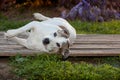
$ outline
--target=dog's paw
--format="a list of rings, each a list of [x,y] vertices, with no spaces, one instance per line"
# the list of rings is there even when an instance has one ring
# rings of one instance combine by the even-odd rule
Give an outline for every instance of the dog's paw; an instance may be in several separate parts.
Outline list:
[[[33,13],[34,18],[38,20],[41,20],[41,14],[39,13]]]
[[[16,32],[15,30],[8,30],[5,34],[4,32],[5,38],[11,38],[15,36]]]
[[[4,39],[8,39],[8,34],[6,33],[4,33]]]
[[[47,20],[51,18],[45,16],[40,13],[34,13],[33,15],[35,19],[40,20],[44,20],[42,21]]]

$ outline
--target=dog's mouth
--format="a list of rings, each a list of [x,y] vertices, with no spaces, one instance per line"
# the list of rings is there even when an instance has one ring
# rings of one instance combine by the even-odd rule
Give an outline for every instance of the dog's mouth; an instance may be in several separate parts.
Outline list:
[[[43,44],[46,50],[49,52],[47,48],[47,47],[48,46]]]
[[[59,51],[58,49],[54,48],[49,49],[48,46],[49,45],[44,45],[45,48],[48,53],[55,53]]]
[[[51,53],[54,52],[57,52],[53,49],[48,51]]]

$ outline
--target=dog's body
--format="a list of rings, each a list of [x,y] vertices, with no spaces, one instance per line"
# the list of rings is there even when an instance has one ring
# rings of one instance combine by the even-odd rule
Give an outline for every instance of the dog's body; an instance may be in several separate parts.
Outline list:
[[[22,45],[29,49],[39,50],[41,52],[45,52],[49,53],[51,52],[55,52],[55,53],[60,51],[61,53],[62,51],[63,56],[68,50],[70,44],[71,46],[74,42],[76,38],[76,32],[74,28],[65,20],[61,18],[51,18],[44,16],[39,13],[35,13],[34,16],[36,19],[43,20],[43,21],[39,22],[41,21],[33,21],[20,28],[11,30],[8,30],[5,34],[7,38],[11,38],[12,39],[21,45]],[[29,34],[27,39],[23,39],[15,36],[22,33],[23,33],[27,31],[28,31],[30,30]],[[59,50],[63,50],[61,51]],[[67,51],[65,51],[66,49]]]

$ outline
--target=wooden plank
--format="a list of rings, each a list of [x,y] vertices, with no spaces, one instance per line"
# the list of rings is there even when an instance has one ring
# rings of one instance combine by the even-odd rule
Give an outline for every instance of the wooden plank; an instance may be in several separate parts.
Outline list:
[[[74,45],[77,44],[120,44],[120,41],[91,41],[93,40],[89,41],[85,40],[87,41],[75,41]],[[17,44],[16,42],[9,40],[4,39],[0,39],[0,45],[4,45],[9,44],[9,45],[14,44],[12,45]]]
[[[71,50],[70,55],[71,56],[120,56],[120,49],[103,49],[93,50],[95,49],[87,50],[88,49],[84,50],[80,49],[81,50]]]
[[[87,39],[89,40],[85,39],[76,39],[75,43],[78,43],[76,44],[81,43],[120,43],[120,39],[115,39],[115,37],[113,41],[113,39],[107,39],[109,40],[105,39]],[[5,39],[1,39],[0,37],[0,44],[17,44],[15,42],[10,40]]]
[[[118,41],[113,40],[115,41],[107,40],[108,41],[101,40],[103,41],[97,40],[99,41],[95,40],[79,40],[77,41],[76,39],[75,44],[95,44],[93,43],[100,44],[111,44],[109,43],[114,44],[120,44],[120,43],[119,39]],[[4,39],[0,39],[0,45],[5,44],[18,44],[15,42],[10,40]]]
[[[119,56],[120,54],[120,49],[107,49],[109,50],[105,49],[101,50],[102,49],[94,50],[95,49],[87,50],[88,49],[84,50],[80,49],[81,50],[71,50],[70,52],[70,56]],[[23,56],[31,56],[37,54],[43,54],[38,51],[36,51],[25,49],[23,50],[10,50],[0,51],[0,56],[14,56],[18,54],[21,54]]]
[[[120,35],[116,34],[114,35],[104,34],[100,35],[102,34],[79,34],[78,33],[77,38],[74,45],[71,47],[70,48],[70,56],[119,56],[120,54]],[[16,43],[10,40],[6,40],[4,37],[4,32],[0,32],[0,56],[15,56],[17,54],[21,54],[23,56],[29,56],[29,55],[31,56],[37,53],[37,54],[41,54],[40,51],[31,50],[27,49],[20,45],[19,45]],[[22,35],[19,37],[23,37],[23,38],[27,36]]]
[[[2,49],[6,50],[4,49],[24,49],[24,47],[20,45],[0,45],[0,50]]]
[[[110,48],[108,49],[115,48],[120,48],[120,44],[78,44],[74,45],[70,48],[77,49],[85,49],[83,48],[91,49],[92,48],[97,49],[97,48],[101,49],[105,48],[104,49]]]
[[[106,37],[82,37],[78,38],[78,35],[76,41],[85,41],[83,40],[91,41],[89,40],[96,41],[120,41],[120,36],[114,37],[110,37],[106,35],[107,36],[103,35],[104,36]]]
[[[77,34],[77,38],[83,38],[81,37],[86,38],[108,38],[106,37],[110,38],[114,38],[112,37],[117,38],[119,38],[120,36],[119,34]]]
[[[84,48],[89,49],[108,49],[106,48],[111,49],[116,49],[114,48],[120,49],[120,44],[98,44],[100,45],[96,44],[76,44],[72,46],[69,48],[74,49],[86,49]],[[24,49],[24,47],[16,44],[15,45],[11,44],[13,45],[5,44],[7,45],[0,45],[0,50],[3,49]]]
[[[102,44],[120,44],[120,41],[77,41],[73,44],[75,45],[76,44],[99,44],[97,45]]]
[[[36,51],[24,50],[15,51],[17,50],[12,51],[14,50],[6,50],[8,51],[6,51],[1,52],[0,50],[0,56],[14,56],[20,54],[18,55],[27,56],[32,56],[36,54],[38,54],[38,52]],[[39,54],[40,54],[40,53],[39,52]]]
[[[17,44],[17,43],[11,40],[4,39],[0,39],[0,45],[7,45],[5,44],[9,45],[12,45],[13,43],[13,45]]]

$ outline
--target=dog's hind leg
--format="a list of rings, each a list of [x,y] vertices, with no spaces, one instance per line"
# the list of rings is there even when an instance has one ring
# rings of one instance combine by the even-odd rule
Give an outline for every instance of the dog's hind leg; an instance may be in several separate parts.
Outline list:
[[[8,30],[5,34],[6,37],[9,38],[17,36],[17,35],[25,32],[29,30],[34,30],[34,25],[36,22],[37,21],[33,21],[28,24],[24,26],[17,29]]]
[[[51,18],[45,16],[39,13],[34,13],[33,15],[35,19],[40,20],[44,20],[42,21],[46,20],[51,19]]]

